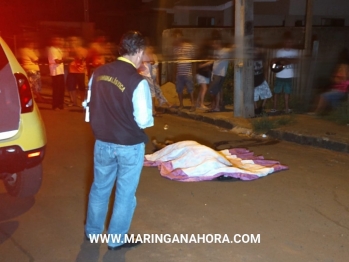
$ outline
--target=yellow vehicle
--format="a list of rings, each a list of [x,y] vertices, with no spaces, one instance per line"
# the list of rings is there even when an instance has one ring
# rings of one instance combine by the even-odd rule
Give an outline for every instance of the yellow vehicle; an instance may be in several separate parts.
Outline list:
[[[3,181],[7,191],[11,195],[17,197],[27,197],[35,195],[40,188],[43,175],[42,162],[45,153],[46,139],[45,127],[38,108],[34,100],[32,92],[25,72],[4,40],[0,36],[0,177]]]

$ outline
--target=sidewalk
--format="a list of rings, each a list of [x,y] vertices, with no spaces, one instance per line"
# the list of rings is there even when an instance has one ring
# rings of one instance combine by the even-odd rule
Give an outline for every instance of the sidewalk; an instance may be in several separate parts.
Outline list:
[[[294,114],[294,122],[285,125],[275,129],[269,130],[264,136],[259,135],[260,138],[266,137],[293,142],[300,144],[323,148],[335,151],[349,153],[349,126],[342,126],[327,120],[319,119],[311,116],[300,114]],[[257,118],[249,119],[234,118],[233,111],[228,108],[228,112],[223,112],[205,113],[198,110],[195,112],[189,112],[189,106],[182,110],[164,108],[165,113],[171,113],[183,117],[212,124],[226,129],[230,129],[236,133],[254,137],[259,136],[253,133],[251,122]]]
[[[247,119],[234,117],[232,106],[227,106],[227,110],[223,112],[214,112],[206,113],[205,111],[197,109],[195,112],[188,112],[191,105],[189,99],[184,99],[184,109],[180,110],[175,108],[157,107],[158,110],[164,113],[173,114],[182,117],[211,124],[230,130],[235,133],[253,137],[257,137],[264,139],[271,138],[281,140],[328,149],[333,151],[349,153],[349,125],[341,125],[313,116],[302,114],[293,114],[294,121],[278,128],[268,131],[264,136],[253,134],[252,122],[259,118],[251,118]],[[164,95],[172,105],[179,105],[178,98],[173,83],[167,83],[161,86]],[[47,81],[43,81],[42,93],[44,97],[50,97],[52,92],[50,85],[47,84]],[[70,100],[67,91],[65,100]],[[280,116],[270,116],[270,118],[275,118]]]
[[[340,125],[333,122],[315,116],[311,116],[304,114],[292,114],[294,120],[293,122],[269,131],[263,136],[281,140],[283,140],[300,144],[323,148],[335,151],[349,153],[349,125]],[[253,137],[258,137],[263,138],[262,135],[257,135],[253,133],[252,126],[252,122],[259,118],[251,118],[247,119],[234,117],[233,106],[227,106],[227,110],[223,112],[213,112],[207,113],[202,110],[197,109],[195,112],[188,112],[191,104],[189,99],[184,99],[184,109],[180,110],[173,108],[158,108],[166,113],[175,114],[181,117],[189,118],[198,121],[200,121],[215,125],[230,130],[235,133],[241,134]],[[179,104],[174,85],[171,83],[167,83],[161,87],[164,94],[171,104]],[[268,116],[272,119],[281,116]]]

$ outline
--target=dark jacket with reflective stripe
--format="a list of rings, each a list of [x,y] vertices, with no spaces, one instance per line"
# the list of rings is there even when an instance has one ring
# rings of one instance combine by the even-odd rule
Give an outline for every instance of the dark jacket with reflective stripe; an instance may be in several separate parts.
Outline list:
[[[133,93],[140,82],[143,78],[138,73],[135,67],[131,64],[124,61],[117,60],[117,61],[99,67],[94,71],[92,80],[90,105],[90,122],[95,138],[102,141],[123,145],[133,145],[148,141],[148,137],[144,132],[137,124],[133,114],[134,110],[132,101]]]

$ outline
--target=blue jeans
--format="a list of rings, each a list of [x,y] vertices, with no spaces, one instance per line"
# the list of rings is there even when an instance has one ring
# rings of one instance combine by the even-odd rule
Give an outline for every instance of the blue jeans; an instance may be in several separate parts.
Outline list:
[[[330,104],[332,108],[336,108],[339,107],[341,100],[347,96],[347,93],[345,92],[340,91],[332,89],[332,90],[329,91],[322,94],[323,98]]]
[[[145,143],[134,145],[120,145],[96,140],[94,150],[94,180],[90,190],[86,223],[85,228],[85,233],[88,237],[91,234],[99,234],[103,233],[109,202],[111,191],[116,183],[115,198],[112,215],[108,229],[108,234],[127,234],[130,227],[136,204],[136,199],[135,195],[144,161]],[[118,246],[123,243],[109,243],[108,246]]]
[[[210,94],[215,96],[222,90],[223,84],[225,80],[225,77],[223,76],[216,75],[212,75],[212,79],[209,85],[209,90],[208,90]]]
[[[189,94],[193,92],[194,89],[192,88],[194,87],[193,80],[193,76],[191,75],[177,75],[176,78],[176,91],[178,94],[182,94],[185,87],[186,87]]]

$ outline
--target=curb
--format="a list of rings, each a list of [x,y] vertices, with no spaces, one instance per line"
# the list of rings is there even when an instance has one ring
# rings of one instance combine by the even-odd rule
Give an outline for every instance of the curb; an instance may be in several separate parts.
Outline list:
[[[233,124],[222,119],[217,119],[210,117],[199,115],[194,113],[190,113],[182,111],[177,111],[177,115],[185,118],[189,118],[194,120],[203,122],[217,126],[223,128],[230,129],[234,128],[234,126]]]
[[[210,124],[223,128],[227,129],[231,129],[235,127],[232,123],[229,122],[222,119],[218,119],[197,114],[195,112],[191,112],[183,111],[173,108],[156,107],[157,110],[164,112],[162,113],[167,113],[179,116],[185,118],[192,119],[198,121],[204,122]]]
[[[277,130],[273,129],[275,130],[268,130],[267,135],[276,139],[297,143],[299,144],[312,146],[326,149],[334,151],[339,152],[349,153],[349,144],[333,141],[332,142],[329,138],[323,137],[317,137],[307,136],[305,135],[282,131]]]
[[[304,145],[327,149],[332,151],[345,153],[349,153],[349,144],[335,141],[331,141],[328,137],[318,137],[310,136],[274,129],[267,131],[266,135],[274,139],[286,141]],[[194,112],[189,112],[177,110],[178,109],[159,107],[165,113],[169,113],[181,117],[203,122],[227,129],[240,129],[244,131],[242,133],[252,136],[253,136],[253,130],[242,127],[237,126],[230,122],[223,119],[217,119],[213,117],[210,117],[199,115]],[[234,132],[236,133],[240,133],[242,132]]]

